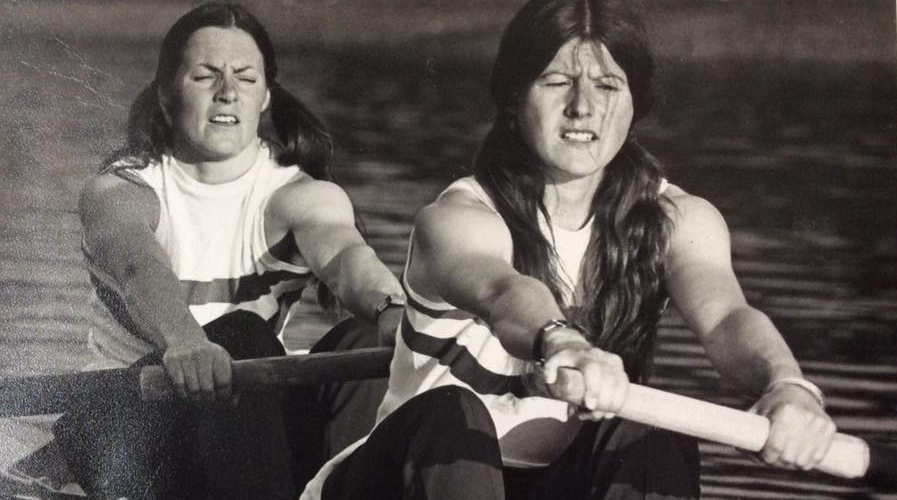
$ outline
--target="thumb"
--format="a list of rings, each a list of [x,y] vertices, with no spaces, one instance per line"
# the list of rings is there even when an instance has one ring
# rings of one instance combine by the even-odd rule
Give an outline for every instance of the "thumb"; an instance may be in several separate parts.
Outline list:
[[[582,374],[577,369],[566,367],[562,367],[557,370],[557,377],[556,381],[551,388],[551,392],[556,398],[576,404],[580,404],[583,398],[585,390]]]
[[[557,379],[558,375],[559,367],[559,363],[552,359],[550,359],[545,362],[541,368],[542,374],[543,379],[546,384],[550,385],[555,383]]]

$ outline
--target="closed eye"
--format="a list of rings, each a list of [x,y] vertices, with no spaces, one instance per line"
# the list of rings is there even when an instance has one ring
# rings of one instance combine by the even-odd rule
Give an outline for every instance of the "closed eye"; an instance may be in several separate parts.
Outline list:
[[[563,87],[571,85],[571,81],[567,79],[549,79],[543,81],[543,85],[550,87]]]

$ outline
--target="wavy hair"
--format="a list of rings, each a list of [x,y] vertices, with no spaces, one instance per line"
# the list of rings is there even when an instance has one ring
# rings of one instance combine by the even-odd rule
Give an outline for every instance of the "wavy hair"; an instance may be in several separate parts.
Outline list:
[[[160,90],[172,93],[175,77],[183,59],[183,54],[190,37],[202,27],[240,28],[253,38],[263,57],[265,79],[271,94],[270,108],[263,115],[259,132],[262,138],[280,146],[277,161],[282,165],[299,164],[305,172],[317,179],[330,179],[329,165],[333,154],[332,138],[320,120],[297,98],[277,82],[278,69],[273,45],[265,28],[245,7],[234,4],[209,3],[196,7],[177,20],[164,37],[160,50],[155,78],[136,98],[130,109],[125,146],[114,153],[103,166],[103,170],[123,168],[144,168],[151,161],[158,161],[171,146],[173,137],[172,127],[165,118],[158,97]]]
[[[494,64],[490,89],[498,113],[475,159],[474,176],[489,193],[510,230],[514,248],[513,265],[519,272],[538,278],[549,287],[559,304],[564,304],[565,286],[558,275],[556,251],[539,227],[539,214],[551,221],[543,202],[546,182],[544,167],[536,154],[526,145],[515,123],[515,112],[528,89],[565,43],[576,38],[605,45],[627,76],[634,107],[633,125],[649,111],[652,102],[651,83],[654,68],[643,25],[627,0],[531,0],[516,14],[504,32]],[[604,174],[591,203],[592,235],[584,257],[578,289],[582,292],[582,304],[575,307],[565,303],[567,318],[584,326],[593,345],[622,356],[629,376],[639,381],[646,378],[656,327],[667,298],[662,282],[664,271],[663,260],[673,225],[663,206],[669,201],[658,192],[663,178],[661,165],[636,141],[631,129],[619,152],[604,169]]]

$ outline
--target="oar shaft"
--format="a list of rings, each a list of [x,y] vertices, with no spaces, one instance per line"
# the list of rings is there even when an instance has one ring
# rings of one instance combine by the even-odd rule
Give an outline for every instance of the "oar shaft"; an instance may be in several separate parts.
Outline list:
[[[59,413],[105,401],[120,401],[125,394],[151,401],[171,399],[175,392],[162,366],[151,366],[140,369],[115,369],[48,375],[0,378],[0,418],[7,417]],[[310,385],[324,382],[367,379],[387,376],[392,352],[391,348],[367,348],[344,351],[235,361],[232,366],[235,387],[244,388],[266,385]]]
[[[113,400],[118,391],[139,392],[144,400],[172,399],[174,391],[163,367],[144,367],[141,371],[123,369],[56,375],[0,379],[0,417],[62,412],[74,405],[105,399]],[[765,444],[769,431],[769,421],[762,416],[631,383],[628,399],[619,414],[622,418],[750,451],[759,451]],[[234,386],[248,390],[255,386],[311,385],[324,382],[366,379],[387,376],[392,350],[388,348],[369,348],[346,351],[237,361],[233,363]],[[843,434],[838,434],[818,470],[846,478],[862,478],[867,482],[889,488],[897,487],[897,450],[878,445],[871,446],[861,439]],[[564,377],[570,376],[569,370],[560,370]]]
[[[233,386],[242,389],[247,389],[256,386],[277,386],[312,385],[324,382],[355,380],[384,377],[388,375],[392,348],[376,347],[334,352],[326,352],[303,355],[260,358],[236,361],[232,363]],[[160,365],[142,368],[140,375],[140,391],[143,399],[149,401],[167,400],[173,397],[174,389],[164,369]]]

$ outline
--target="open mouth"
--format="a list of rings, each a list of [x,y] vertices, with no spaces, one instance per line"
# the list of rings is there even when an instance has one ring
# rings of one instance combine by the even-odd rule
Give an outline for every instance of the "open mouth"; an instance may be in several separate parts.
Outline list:
[[[567,130],[562,132],[561,136],[563,140],[576,143],[589,143],[598,139],[598,135],[593,132],[586,130]]]
[[[212,123],[224,125],[235,125],[240,123],[240,119],[233,115],[222,114],[218,114],[213,116],[208,120]]]

